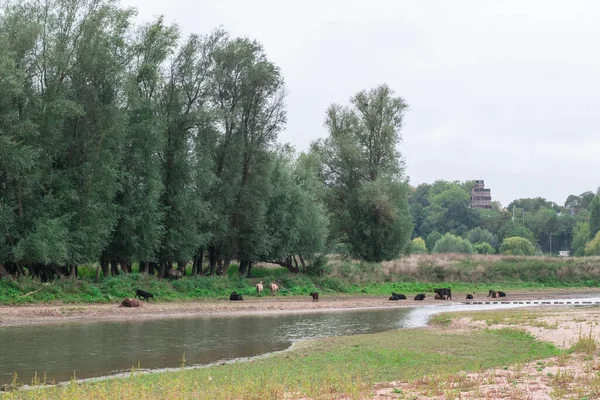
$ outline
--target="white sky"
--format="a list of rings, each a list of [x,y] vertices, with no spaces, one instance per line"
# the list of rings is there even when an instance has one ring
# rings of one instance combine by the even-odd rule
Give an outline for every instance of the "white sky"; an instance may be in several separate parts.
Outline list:
[[[311,142],[326,135],[323,123],[327,107],[333,102],[347,104],[350,97],[358,91],[386,83],[409,103],[401,147],[411,184],[430,183],[437,179],[455,180],[482,179],[491,190],[493,200],[499,200],[505,206],[515,198],[543,196],[562,205],[568,195],[596,189],[600,184],[600,51],[600,1],[516,0],[331,0],[291,2],[271,0],[124,0],[124,4],[139,8],[139,20],[146,21],[163,14],[167,22],[176,22],[184,33],[206,34],[220,25],[234,36],[246,36],[262,43],[270,59],[282,69],[288,91],[288,125],[279,140],[294,144],[299,151],[306,150]]]

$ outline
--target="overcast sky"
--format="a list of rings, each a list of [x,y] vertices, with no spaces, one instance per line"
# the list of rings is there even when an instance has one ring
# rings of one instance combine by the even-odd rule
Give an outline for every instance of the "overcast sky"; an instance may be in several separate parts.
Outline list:
[[[163,14],[167,22],[176,22],[184,34],[195,33],[206,34],[220,25],[234,36],[246,36],[262,43],[270,59],[282,69],[288,91],[289,121],[279,140],[294,144],[299,151],[306,150],[311,142],[326,135],[323,123],[327,107],[333,102],[347,104],[350,97],[358,91],[386,83],[408,102],[401,147],[411,184],[430,183],[437,179],[454,180],[484,179],[492,194],[504,206],[516,198],[541,196],[562,205],[568,195],[596,189],[600,184],[600,1],[504,0],[410,0],[309,0],[289,2],[276,0],[124,0],[125,4],[138,7],[141,22]]]

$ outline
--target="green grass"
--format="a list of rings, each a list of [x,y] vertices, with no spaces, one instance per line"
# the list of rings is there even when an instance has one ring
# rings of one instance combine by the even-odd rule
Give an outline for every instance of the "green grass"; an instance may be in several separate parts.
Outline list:
[[[307,295],[311,292],[317,290],[325,294],[359,294],[389,296],[392,291],[412,295],[419,293],[432,293],[435,287],[450,287],[456,293],[486,293],[491,288],[507,291],[534,289],[600,287],[600,258],[589,257],[565,260],[557,258],[542,257],[464,256],[456,255],[421,255],[380,263],[369,263],[331,258],[326,267],[327,274],[323,276],[311,276],[303,274],[292,274],[282,267],[254,267],[252,279],[238,277],[238,264],[231,264],[226,277],[186,277],[173,282],[139,274],[137,264],[133,264],[133,274],[102,278],[95,283],[96,268],[92,266],[83,266],[79,268],[80,279],[60,278],[48,285],[31,278],[0,279],[0,304],[49,303],[54,302],[77,303],[101,303],[114,302],[133,295],[136,289],[140,288],[155,294],[157,301],[178,301],[202,298],[227,298],[233,289],[244,296],[256,296],[254,285],[261,279],[266,285],[276,279],[281,281],[279,295]]]
[[[140,375],[134,373],[130,376],[93,383],[78,384],[72,383],[68,386],[9,393],[5,398],[57,399],[83,398],[96,399],[111,398],[134,399],[171,398],[250,399],[310,398],[363,398],[371,392],[373,383],[395,380],[408,380],[424,377],[475,371],[555,356],[562,352],[551,344],[537,341],[522,331],[509,329],[487,330],[463,334],[422,329],[416,330],[402,330],[376,334],[329,338],[302,343],[292,350],[252,361],[175,372]]]

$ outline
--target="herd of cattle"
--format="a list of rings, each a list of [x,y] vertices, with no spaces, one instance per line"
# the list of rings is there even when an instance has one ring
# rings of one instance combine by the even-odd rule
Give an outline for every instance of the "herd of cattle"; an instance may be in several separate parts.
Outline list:
[[[144,299],[147,303],[150,298],[154,298],[153,294],[140,289],[137,289],[133,299],[125,298],[120,305],[122,307],[139,307]],[[452,298],[451,288],[436,288],[434,291],[434,299],[439,300],[451,300]],[[495,298],[506,297],[506,293],[502,291],[489,290],[488,297]],[[389,300],[392,301],[407,300],[406,295],[393,292]],[[230,295],[229,301],[243,301],[243,296],[235,291],[233,291]],[[278,283],[273,282],[269,286],[270,294],[274,296],[279,289]],[[264,289],[262,280],[256,284],[256,291],[260,296]],[[308,295],[312,298],[313,302],[319,301],[319,292],[312,292]],[[423,293],[415,295],[414,300],[419,301],[425,300],[426,295]],[[467,294],[465,299],[470,300],[474,298],[472,294]]]
[[[434,291],[434,299],[439,300],[452,300],[451,288],[435,288]],[[487,297],[495,298],[506,297],[506,293],[502,291],[489,290],[489,293]],[[392,296],[388,299],[391,301],[405,300],[407,299],[406,295],[392,292]],[[425,299],[426,295],[422,293],[421,294],[417,294],[414,298],[415,301],[421,301]],[[473,294],[467,294],[465,299],[470,300],[474,299]]]

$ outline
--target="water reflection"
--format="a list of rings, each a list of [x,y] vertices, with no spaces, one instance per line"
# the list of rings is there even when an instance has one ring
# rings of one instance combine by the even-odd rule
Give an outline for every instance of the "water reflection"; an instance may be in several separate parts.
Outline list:
[[[492,304],[476,305],[454,304],[440,304],[414,308],[374,309],[300,314],[257,315],[238,317],[208,317],[130,322],[74,323],[50,326],[6,327],[0,328],[0,384],[11,382],[14,371],[18,373],[20,381],[28,383],[36,371],[40,377],[45,371],[48,381],[68,381],[75,371],[78,378],[96,377],[127,371],[133,366],[149,369],[179,367],[184,353],[187,365],[208,364],[220,361],[253,356],[286,349],[295,341],[311,338],[381,332],[399,328],[424,327],[433,314],[447,311],[480,310],[530,306],[534,304]],[[588,298],[582,300],[596,302],[600,299]],[[553,299],[552,301],[567,301],[567,299]]]

